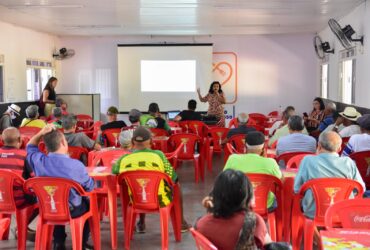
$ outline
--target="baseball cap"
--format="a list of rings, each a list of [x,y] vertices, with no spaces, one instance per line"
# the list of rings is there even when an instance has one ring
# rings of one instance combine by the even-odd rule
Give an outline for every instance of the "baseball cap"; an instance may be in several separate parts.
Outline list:
[[[370,130],[370,114],[366,114],[362,116],[357,119],[357,122],[361,128],[368,130]]]
[[[135,109],[131,109],[129,113],[129,117],[136,117],[136,118],[141,116],[141,112],[139,110]]]
[[[139,142],[143,142],[148,140],[151,139],[151,134],[150,130],[142,126],[138,126],[133,133],[133,138],[132,136],[133,141]]]

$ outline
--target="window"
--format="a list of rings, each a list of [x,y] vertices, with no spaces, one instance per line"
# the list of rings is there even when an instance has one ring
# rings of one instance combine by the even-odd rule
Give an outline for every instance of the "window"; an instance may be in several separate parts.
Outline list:
[[[47,83],[48,79],[53,75],[53,69],[50,67],[52,66],[51,62],[48,62],[28,59],[26,62],[27,66],[27,100],[30,101],[39,100],[41,96],[41,93],[43,89]]]
[[[328,64],[322,64],[321,67],[321,80],[320,78],[321,86],[321,97],[324,98],[328,98],[328,67],[329,69]]]
[[[343,60],[340,65],[340,93],[341,101],[344,103],[350,104],[354,104],[355,100],[355,64],[356,60],[354,59],[346,59],[348,60]]]

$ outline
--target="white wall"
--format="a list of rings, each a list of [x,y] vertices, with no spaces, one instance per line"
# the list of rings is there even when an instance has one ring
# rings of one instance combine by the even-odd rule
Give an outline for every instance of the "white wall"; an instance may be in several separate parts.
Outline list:
[[[357,35],[364,35],[364,46],[362,46],[357,42],[356,70],[355,105],[370,108],[370,100],[369,96],[370,90],[370,71],[369,69],[370,61],[370,8],[365,2],[359,6],[341,19],[337,20],[343,28],[346,24],[350,24],[356,33],[353,37]],[[326,27],[323,31],[319,33],[323,41],[329,41],[332,47],[334,43],[335,54],[330,54],[329,59],[329,99],[340,101],[338,97],[339,95],[339,52],[344,49],[329,27]]]
[[[236,112],[242,111],[251,112],[261,112],[265,113],[278,108],[279,106],[294,105],[301,112],[311,110],[311,100],[319,93],[317,81],[318,77],[318,64],[313,50],[312,41],[313,34],[301,34],[297,35],[237,36],[167,37],[132,36],[112,37],[62,37],[60,41],[61,46],[73,49],[77,52],[74,57],[61,62],[61,69],[58,75],[60,82],[58,91],[65,93],[102,93],[102,113],[111,105],[118,105],[117,64],[117,44],[124,43],[141,43],[178,42],[186,43],[199,42],[214,42],[214,51],[219,52],[227,51],[235,52],[238,57],[238,80],[239,84],[238,95],[238,100],[236,104]],[[232,110],[232,105],[227,106],[228,111]]]
[[[54,36],[9,24],[8,23],[0,22],[0,55],[4,55],[4,102],[23,101],[27,100],[26,69],[26,59],[35,59],[52,61],[52,53],[59,39]]]

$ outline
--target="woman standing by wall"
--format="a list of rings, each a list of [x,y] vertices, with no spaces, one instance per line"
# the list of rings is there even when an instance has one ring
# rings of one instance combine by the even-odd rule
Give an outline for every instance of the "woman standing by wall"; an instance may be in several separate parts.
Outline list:
[[[56,87],[58,81],[56,77],[51,77],[48,81],[43,91],[39,101],[40,113],[40,114],[45,116],[47,117],[52,114],[50,113],[52,112],[52,108],[55,107],[56,97],[55,87]]]

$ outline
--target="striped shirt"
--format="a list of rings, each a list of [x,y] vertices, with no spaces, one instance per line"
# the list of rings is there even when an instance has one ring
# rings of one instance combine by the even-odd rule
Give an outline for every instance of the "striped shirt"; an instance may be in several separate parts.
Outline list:
[[[368,134],[358,134],[351,136],[349,140],[342,153],[342,156],[349,156],[351,153],[365,151],[369,151],[370,149],[370,135]]]

